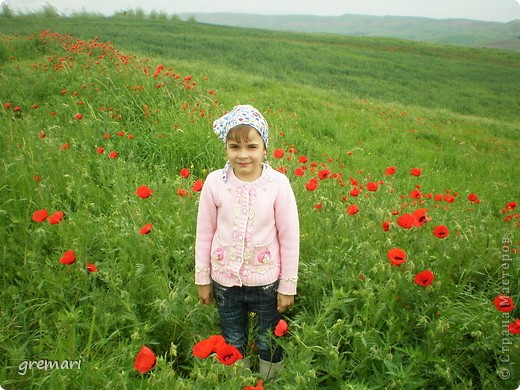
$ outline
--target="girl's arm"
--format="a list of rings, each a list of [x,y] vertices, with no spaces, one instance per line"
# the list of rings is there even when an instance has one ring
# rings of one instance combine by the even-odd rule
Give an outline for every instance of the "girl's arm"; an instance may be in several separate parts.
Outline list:
[[[282,178],[282,188],[275,204],[275,221],[278,232],[278,237],[280,245],[281,271],[278,292],[283,295],[288,296],[295,296],[298,276],[299,252],[299,222],[297,206],[295,197],[289,181],[284,175]],[[282,298],[285,303],[288,299]]]
[[[286,295],[279,293],[278,292],[277,299],[277,308],[280,313],[284,312],[286,309],[293,305],[294,305],[294,301],[295,299],[294,295]]]
[[[217,209],[211,189],[212,175],[210,174],[207,179],[202,188],[199,202],[199,206],[197,218],[197,224],[195,250],[195,283],[198,285],[211,285],[211,279],[210,273],[211,269],[210,257],[212,241],[216,230]]]
[[[203,304],[209,304],[213,303],[213,292],[212,285],[210,284],[208,285],[199,285],[197,286],[198,290],[198,294],[200,303]]]

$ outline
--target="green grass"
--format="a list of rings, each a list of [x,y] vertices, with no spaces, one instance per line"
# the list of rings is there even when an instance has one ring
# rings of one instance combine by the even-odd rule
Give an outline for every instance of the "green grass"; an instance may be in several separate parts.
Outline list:
[[[294,31],[314,33],[327,33],[368,37],[388,37],[443,44],[456,45],[489,47],[499,41],[510,40],[509,49],[518,51],[520,44],[518,38],[520,20],[513,20],[507,23],[489,22],[465,19],[436,19],[417,17],[360,15],[350,14],[338,16],[296,15],[268,15],[229,13],[186,13],[179,15],[184,19],[191,17],[200,22],[218,25],[235,26],[284,31]]]
[[[227,71],[242,72],[283,85],[306,86],[335,93],[328,99],[343,99],[350,96],[373,100],[438,109],[447,109],[461,114],[512,120],[518,120],[519,101],[510,97],[520,95],[520,86],[510,81],[518,79],[520,68],[517,53],[445,46],[379,38],[361,38],[322,34],[307,34],[223,27],[175,21],[149,20],[136,20],[132,29],[128,30],[129,20],[117,18],[85,18],[79,23],[73,18],[45,19],[22,17],[2,20],[0,31],[5,34],[21,33],[28,34],[48,28],[80,37],[98,37],[103,41],[114,41],[129,51],[146,56],[175,59],[176,63],[188,63],[188,71],[193,69],[193,63],[202,63],[207,69],[224,68],[223,86],[229,88]]]
[[[225,163],[223,147],[211,132],[211,122],[236,103],[251,103],[264,112],[271,126],[271,147],[286,150],[283,159],[269,158],[274,168],[286,167],[298,201],[301,224],[301,264],[297,305],[286,314],[290,334],[280,341],[286,350],[285,371],[265,388],[447,388],[515,388],[520,380],[517,335],[503,334],[504,326],[518,317],[518,308],[506,316],[494,308],[492,300],[506,289],[517,305],[519,272],[515,261],[504,271],[503,253],[518,259],[520,221],[513,212],[501,213],[507,202],[520,200],[518,177],[520,139],[518,75],[520,55],[501,51],[457,48],[393,40],[285,33],[218,27],[172,21],[124,20],[11,18],[0,24],[0,143],[2,150],[0,182],[1,301],[0,384],[3,388],[239,388],[256,383],[256,374],[246,371],[234,376],[214,359],[198,360],[191,355],[191,347],[199,340],[220,332],[216,308],[198,305],[193,278],[194,235],[198,193],[190,190],[194,182]],[[82,359],[81,369],[18,372],[21,361]],[[150,347],[159,358],[150,374],[140,375],[131,367],[142,344]],[[423,206],[432,221],[409,230],[398,227],[395,212],[410,213]],[[60,225],[32,222],[32,213],[41,208],[66,214]],[[398,268],[390,266],[386,252],[395,246],[406,250],[409,260]],[[304,185],[322,169],[329,169],[332,178],[320,180],[316,192],[307,191]],[[426,268],[433,272],[436,280],[427,288],[414,284],[415,275]],[[58,263],[65,250],[75,250],[78,261],[68,266]],[[142,184],[155,190],[149,199],[140,199],[133,192]],[[451,234],[440,240],[431,233],[436,225],[447,225]],[[293,174],[303,154],[309,159],[303,177]],[[454,203],[433,200],[434,194],[456,194]],[[359,197],[350,196],[353,178],[362,186]],[[146,222],[154,224],[149,236],[137,233]],[[353,203],[361,210],[351,217],[344,210]],[[364,188],[371,181],[381,183],[375,193]],[[418,188],[425,196],[412,200],[409,192]],[[474,192],[482,201],[474,205],[466,197]],[[192,172],[187,180],[178,174],[184,166]],[[498,376],[503,367],[512,375],[505,381]],[[98,272],[85,271],[86,262],[96,264]],[[151,76],[160,63],[166,67],[158,77]],[[420,178],[408,173],[414,166],[422,169]],[[49,28],[58,33],[42,37],[39,31]],[[395,175],[384,175],[388,166],[396,166]],[[392,221],[388,233],[381,228],[383,221]],[[178,196],[178,189],[186,189],[189,196]],[[504,239],[512,241],[504,253]],[[505,351],[504,340],[514,343]],[[184,78],[192,76],[187,90]],[[116,150],[118,158],[107,157]]]

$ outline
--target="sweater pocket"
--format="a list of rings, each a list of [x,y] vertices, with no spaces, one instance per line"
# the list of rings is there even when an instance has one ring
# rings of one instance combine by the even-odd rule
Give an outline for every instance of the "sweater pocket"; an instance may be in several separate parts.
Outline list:
[[[221,266],[227,264],[227,258],[229,250],[229,244],[221,240],[217,234],[213,247],[214,248],[211,254],[211,260],[212,266],[214,270],[219,270]]]
[[[265,274],[269,269],[273,267],[273,264],[271,254],[269,247],[272,241],[261,244],[255,244],[253,249],[251,258],[251,262],[253,266],[253,272],[261,274]]]

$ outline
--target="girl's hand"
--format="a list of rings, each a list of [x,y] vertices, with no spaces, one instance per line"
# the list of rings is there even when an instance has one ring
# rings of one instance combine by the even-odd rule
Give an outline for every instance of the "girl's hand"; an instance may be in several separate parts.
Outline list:
[[[277,308],[280,313],[285,311],[290,306],[294,305],[294,295],[286,295],[279,293],[277,295]]]
[[[209,285],[199,285],[197,286],[198,290],[198,294],[200,303],[203,304],[208,304],[208,305],[213,303],[213,289],[211,284],[207,284]]]

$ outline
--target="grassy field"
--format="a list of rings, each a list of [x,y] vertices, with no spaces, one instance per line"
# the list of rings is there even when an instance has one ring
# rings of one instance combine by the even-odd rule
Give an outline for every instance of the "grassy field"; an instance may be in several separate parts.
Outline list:
[[[468,46],[493,47],[505,47],[501,41],[509,41],[507,48],[511,50],[520,51],[520,20],[512,20],[508,23],[479,21],[467,19],[436,19],[417,17],[358,15],[349,14],[338,16],[295,15],[268,15],[229,13],[188,13],[179,15],[182,19],[194,18],[200,22],[219,25],[261,28],[282,31],[293,31],[317,33],[327,33],[369,37],[388,37],[443,44]]]
[[[518,315],[519,289],[520,216],[514,202],[519,202],[520,110],[520,55],[507,51],[459,48],[395,40],[275,32],[211,26],[179,21],[118,18],[14,18],[1,19],[0,28],[0,195],[1,289],[0,294],[0,385],[5,389],[138,388],[239,389],[256,384],[257,373],[222,365],[215,359],[198,359],[191,354],[194,343],[220,332],[216,307],[199,306],[193,279],[194,236],[198,194],[196,183],[225,162],[224,150],[210,129],[212,121],[234,105],[251,103],[263,112],[271,125],[270,164],[289,176],[297,198],[301,223],[301,263],[297,305],[284,315],[290,332],[279,340],[286,352],[285,369],[276,380],[264,383],[265,389],[469,389],[516,389],[520,381],[520,353],[515,324]],[[157,356],[156,366],[143,375],[132,367],[143,344]],[[393,248],[405,251],[407,260],[399,266],[391,264]],[[145,200],[136,195],[136,189],[144,184],[154,192]],[[45,361],[66,363],[63,369],[45,367]],[[434,282],[416,276],[431,270]],[[496,308],[507,300],[499,295],[510,297],[513,305]],[[37,210],[46,210],[52,218],[43,218]],[[152,231],[141,234],[148,223]]]

